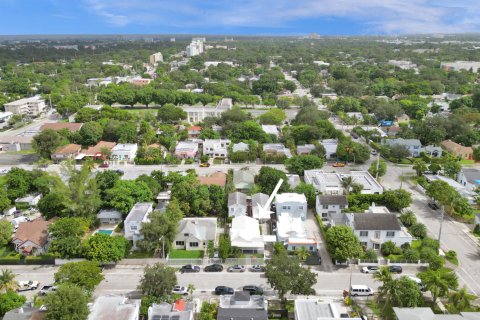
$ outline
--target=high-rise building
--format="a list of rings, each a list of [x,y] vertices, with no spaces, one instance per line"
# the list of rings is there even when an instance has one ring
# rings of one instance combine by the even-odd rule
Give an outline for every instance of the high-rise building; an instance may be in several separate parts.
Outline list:
[[[158,52],[151,55],[150,56],[150,64],[153,65],[157,65],[159,62],[163,62],[163,56],[161,52]]]

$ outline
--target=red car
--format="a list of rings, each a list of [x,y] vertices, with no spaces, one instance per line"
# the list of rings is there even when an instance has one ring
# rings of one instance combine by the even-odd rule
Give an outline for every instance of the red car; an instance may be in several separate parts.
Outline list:
[[[109,164],[106,162],[103,163],[98,167],[103,168],[109,168]]]

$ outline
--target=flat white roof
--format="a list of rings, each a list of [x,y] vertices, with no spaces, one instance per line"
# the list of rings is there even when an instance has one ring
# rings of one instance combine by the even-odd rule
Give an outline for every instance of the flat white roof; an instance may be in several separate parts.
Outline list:
[[[307,202],[306,198],[304,194],[296,193],[283,193],[281,194],[277,194],[275,198],[277,203],[292,202],[298,202],[305,203]]]

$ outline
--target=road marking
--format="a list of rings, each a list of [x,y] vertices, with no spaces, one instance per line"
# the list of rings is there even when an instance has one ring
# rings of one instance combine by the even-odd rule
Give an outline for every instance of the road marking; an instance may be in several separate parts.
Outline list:
[[[457,274],[462,280],[467,287],[472,291],[474,295],[478,296],[478,294],[476,292],[470,285],[461,275],[459,272],[456,272]],[[473,283],[474,282],[478,287],[478,283],[474,280],[473,279],[464,269],[460,267],[460,271],[461,269],[465,274],[469,276]]]

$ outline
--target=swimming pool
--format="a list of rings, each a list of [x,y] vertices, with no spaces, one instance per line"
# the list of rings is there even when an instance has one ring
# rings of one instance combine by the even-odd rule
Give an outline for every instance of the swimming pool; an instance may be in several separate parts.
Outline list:
[[[105,230],[101,229],[97,231],[97,233],[102,234],[111,235],[113,231],[114,230]]]

